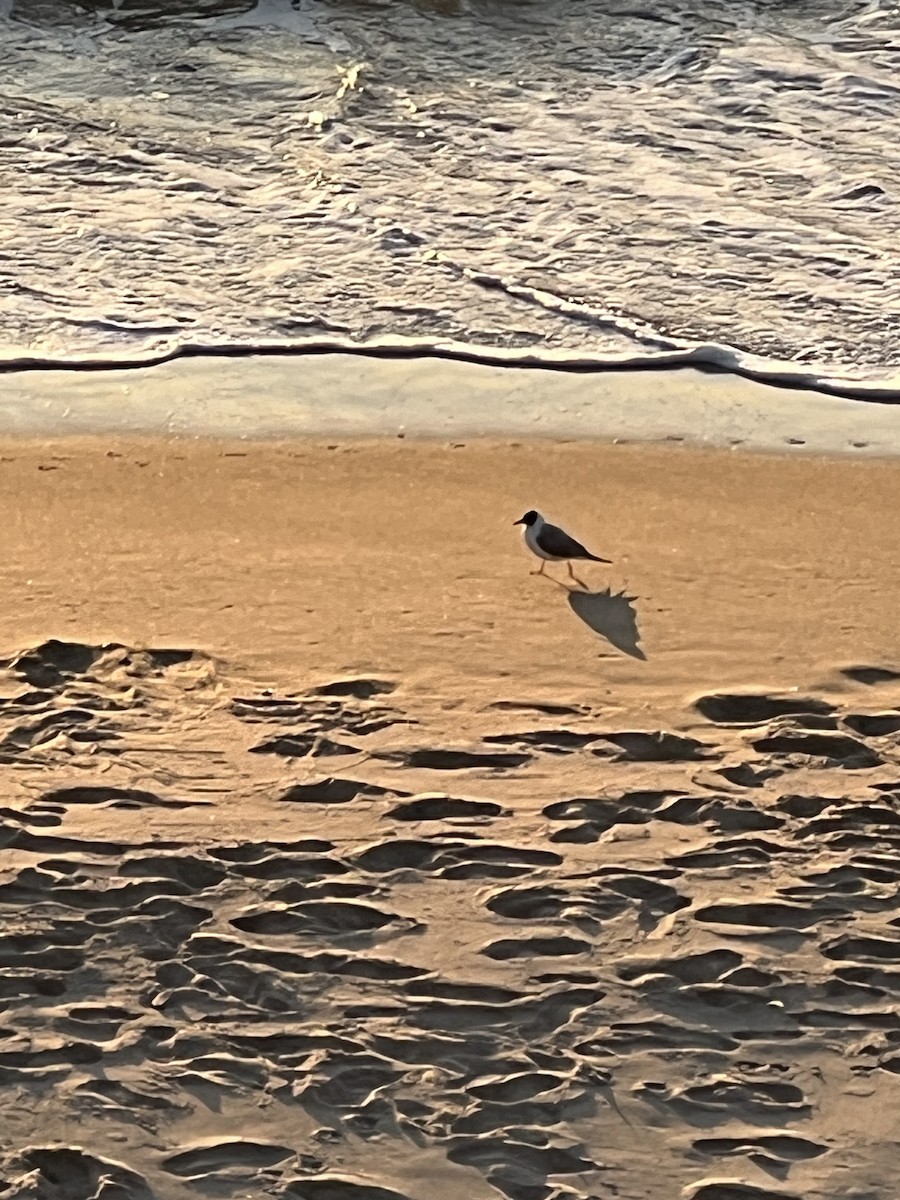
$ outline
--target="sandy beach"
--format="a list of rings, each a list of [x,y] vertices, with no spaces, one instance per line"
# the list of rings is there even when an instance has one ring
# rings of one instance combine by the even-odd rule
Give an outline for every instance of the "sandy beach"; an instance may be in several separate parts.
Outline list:
[[[898,1087],[900,712],[896,459],[826,458],[593,442],[398,439],[270,441],[6,437],[0,446],[0,489],[6,520],[0,744],[4,763],[0,1057],[3,1196],[61,1200],[287,1196],[305,1200],[659,1200],[829,1200],[893,1195]],[[536,505],[614,563],[586,565],[583,594],[534,577],[512,521]]]
[[[561,2],[216,0],[0,1],[0,587],[0,1200],[897,1200],[900,1086],[900,235],[897,5]],[[604,558],[537,577],[514,521],[534,507]]]

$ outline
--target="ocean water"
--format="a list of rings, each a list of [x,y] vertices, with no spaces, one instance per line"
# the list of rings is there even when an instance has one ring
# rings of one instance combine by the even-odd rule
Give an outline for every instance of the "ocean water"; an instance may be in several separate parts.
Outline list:
[[[883,2],[703,0],[259,0],[135,0],[77,5],[45,0],[0,0],[0,359],[7,364],[146,361],[188,349],[326,347],[354,344],[462,348],[488,359],[621,364],[659,359],[712,362],[790,381],[872,386],[888,397],[900,372],[900,7]]]

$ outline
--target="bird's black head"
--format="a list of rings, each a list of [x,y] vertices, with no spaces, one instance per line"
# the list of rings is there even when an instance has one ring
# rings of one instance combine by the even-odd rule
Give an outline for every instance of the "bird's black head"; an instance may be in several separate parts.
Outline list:
[[[513,523],[516,525],[532,526],[539,520],[539,514],[534,510],[529,510],[517,521]]]

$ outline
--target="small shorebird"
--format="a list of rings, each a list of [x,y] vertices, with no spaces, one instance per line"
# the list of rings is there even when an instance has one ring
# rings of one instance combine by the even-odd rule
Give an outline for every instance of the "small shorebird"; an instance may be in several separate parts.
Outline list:
[[[592,554],[581,544],[562,529],[545,521],[544,517],[536,510],[529,510],[514,525],[524,525],[524,541],[530,551],[542,560],[540,569],[529,574],[536,575],[544,574],[546,561],[557,562],[566,561],[570,577],[583,588],[587,586],[575,576],[571,560],[585,560],[607,563],[612,561]]]

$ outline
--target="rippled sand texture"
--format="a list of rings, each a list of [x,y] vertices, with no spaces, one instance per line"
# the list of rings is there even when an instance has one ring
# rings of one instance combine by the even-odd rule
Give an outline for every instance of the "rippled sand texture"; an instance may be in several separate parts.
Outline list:
[[[14,1],[0,39],[0,230],[5,347],[48,357],[107,351],[128,354],[183,343],[243,342],[339,334],[367,340],[395,334],[496,346],[566,349],[600,356],[709,340],[845,375],[874,376],[896,369],[900,223],[891,188],[898,171],[897,12],[885,5],[707,3],[654,0],[618,11],[600,0],[454,6],[266,3],[198,23],[182,5],[161,22],[151,8],[66,17],[45,4]]]
[[[846,673],[850,693],[839,706],[814,695],[706,694],[683,716],[692,732],[617,727],[590,707],[498,701],[481,715],[482,735],[465,743],[402,700],[391,678],[338,678],[288,694],[237,692],[226,667],[202,653],[51,641],[20,652],[3,664],[0,750],[15,785],[0,816],[4,863],[1,889],[3,1194],[13,1200],[137,1200],[276,1195],[308,1200],[587,1200],[683,1194],[696,1200],[832,1200],[836,1195],[887,1196],[893,1184],[900,1047],[900,942],[897,935],[900,709],[900,674],[885,669]]]

